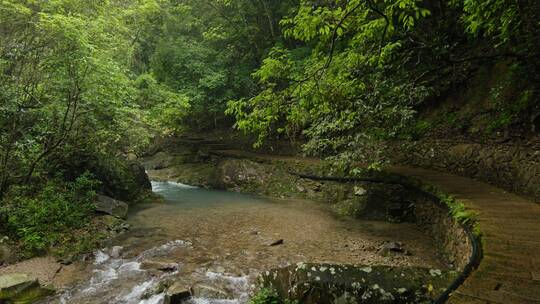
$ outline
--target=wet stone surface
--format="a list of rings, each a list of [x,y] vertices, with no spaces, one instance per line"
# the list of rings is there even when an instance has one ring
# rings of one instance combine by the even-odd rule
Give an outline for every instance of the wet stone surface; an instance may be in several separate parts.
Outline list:
[[[456,277],[457,273],[427,268],[409,267],[373,266],[297,263],[299,264],[264,272],[258,279],[259,286],[276,290],[281,297],[299,301],[306,304],[316,303],[320,304],[331,303],[431,303],[451,282]]]

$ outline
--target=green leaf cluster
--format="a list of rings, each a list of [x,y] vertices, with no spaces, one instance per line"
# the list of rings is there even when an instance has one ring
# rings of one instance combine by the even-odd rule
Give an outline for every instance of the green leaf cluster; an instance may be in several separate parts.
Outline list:
[[[85,227],[89,223],[90,217],[94,209],[93,204],[97,188],[99,184],[90,174],[85,173],[72,182],[66,183],[61,179],[50,180],[42,188],[30,187],[14,187],[4,200],[0,212],[6,223],[7,232],[13,237],[21,240],[24,254],[31,255],[44,252],[59,246],[74,230]]]

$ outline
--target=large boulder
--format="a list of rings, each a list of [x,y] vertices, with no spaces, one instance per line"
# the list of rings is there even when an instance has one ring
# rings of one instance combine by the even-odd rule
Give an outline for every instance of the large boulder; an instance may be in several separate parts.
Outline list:
[[[8,303],[27,304],[34,303],[40,299],[50,295],[55,292],[51,289],[41,287],[37,279],[33,278],[29,275],[25,274],[8,274],[0,276],[0,303]]]
[[[104,195],[97,195],[97,198],[94,204],[97,212],[111,215],[120,218],[126,218],[128,210],[128,204],[124,202],[120,201]]]
[[[259,279],[259,286],[275,290],[281,298],[295,300],[305,304],[356,303],[431,303],[450,283],[455,277],[456,273],[447,272],[425,268],[404,267],[400,268],[385,266],[365,266],[318,264],[299,264],[264,272]]]
[[[136,185],[142,189],[147,190],[151,190],[152,188],[151,183],[145,169],[139,162],[134,161],[129,163],[129,168],[134,178]]]

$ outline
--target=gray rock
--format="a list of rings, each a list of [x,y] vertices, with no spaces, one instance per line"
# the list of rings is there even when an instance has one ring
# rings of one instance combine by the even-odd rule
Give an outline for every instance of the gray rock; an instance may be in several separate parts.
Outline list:
[[[448,272],[441,272],[441,276],[433,277],[427,268],[384,266],[363,266],[320,264],[310,264],[300,263],[297,264],[264,272],[258,279],[258,287],[262,287],[274,289],[280,297],[297,300],[304,304],[339,303],[365,303],[369,304],[396,303],[431,303],[433,298],[437,297],[440,290],[444,290],[455,278],[456,274]],[[430,283],[433,287],[433,293],[429,292],[425,286]]]
[[[130,170],[133,175],[135,179],[136,184],[140,187],[145,190],[151,190],[152,188],[151,183],[145,169],[139,162],[134,161],[130,163]]]
[[[177,270],[180,266],[176,263],[159,262],[159,261],[146,260],[141,263],[141,268],[144,269],[153,269],[166,272],[169,272]]]
[[[54,291],[50,289],[41,287],[37,279],[34,278],[27,274],[8,274],[0,276],[0,303],[18,303],[22,304],[29,303],[33,303],[42,298],[52,294]]]
[[[233,298],[230,294],[223,290],[215,287],[203,284],[195,284],[192,289],[194,297],[201,298],[225,299],[231,299]]]
[[[17,259],[17,252],[15,248],[12,244],[9,243],[9,239],[5,236],[1,236],[3,237],[0,237],[0,265],[8,264],[16,261]]]
[[[354,189],[354,194],[358,196],[361,196],[367,194],[367,190],[362,187],[358,186],[355,186]]]
[[[244,187],[250,185],[254,186],[259,185],[264,185],[265,181],[267,181],[271,173],[265,166],[250,160],[240,160],[232,159],[221,162],[218,169],[220,182],[226,189],[234,189]]]
[[[193,291],[190,287],[177,282],[178,283],[173,283],[169,288],[168,286],[166,294],[170,299],[170,304],[180,304],[189,299],[192,297]]]
[[[128,160],[129,161],[136,161],[138,157],[137,156],[135,153],[128,153],[126,157]]]
[[[120,201],[104,195],[98,195],[96,200],[94,204],[97,212],[102,213],[108,214],[120,218],[126,218],[128,210],[128,204],[124,202]]]
[[[378,252],[381,255],[386,256],[391,253],[393,252],[396,253],[405,253],[402,243],[394,242],[385,242],[384,244],[379,247]]]
[[[171,166],[173,162],[173,158],[170,154],[163,152],[159,152],[155,154],[155,155],[148,159],[144,162],[144,166],[146,169],[153,170],[157,170],[166,168]]]

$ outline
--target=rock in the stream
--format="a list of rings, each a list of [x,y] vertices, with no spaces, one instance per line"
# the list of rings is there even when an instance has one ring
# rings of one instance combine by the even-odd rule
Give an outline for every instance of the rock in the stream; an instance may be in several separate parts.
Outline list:
[[[402,243],[394,242],[386,242],[380,246],[378,250],[378,253],[383,256],[386,256],[393,252],[394,253],[405,253]]]
[[[181,283],[174,283],[169,287],[167,289],[166,294],[167,296],[170,300],[170,304],[180,304],[189,299],[192,297],[193,292],[192,288]]]
[[[197,284],[192,287],[193,296],[199,298],[225,299],[231,299],[233,298],[230,294],[223,290],[216,287],[211,286],[203,284]]]
[[[98,195],[96,200],[94,204],[97,212],[108,214],[120,218],[124,218],[127,216],[128,208],[128,204],[124,202],[120,201],[104,195]]]
[[[0,276],[0,303],[7,303],[28,304],[33,303],[42,298],[51,295],[54,291],[48,288],[43,288],[36,279],[27,274],[9,274]]]
[[[161,271],[168,272],[169,272],[177,270],[179,266],[177,263],[171,263],[155,261],[150,260],[146,260],[141,263],[141,269],[146,269],[144,270],[153,269]]]
[[[278,239],[280,240],[277,240],[269,244],[269,246],[275,246],[282,245],[284,244],[284,240],[282,239]]]

